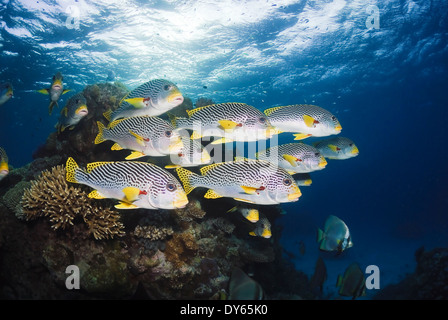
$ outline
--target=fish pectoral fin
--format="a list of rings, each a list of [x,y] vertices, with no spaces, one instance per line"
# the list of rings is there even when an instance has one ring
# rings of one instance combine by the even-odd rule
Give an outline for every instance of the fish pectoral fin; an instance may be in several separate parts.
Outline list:
[[[129,129],[129,133],[136,138],[137,143],[142,146],[145,147],[145,141],[149,141],[149,138],[145,138],[142,136],[130,130]]]
[[[63,94],[67,93],[68,92],[72,90],[70,89],[64,89],[62,93]]]
[[[124,99],[124,101],[130,104],[136,108],[142,108],[146,107],[146,105],[145,101],[148,101],[149,99],[150,98],[137,97],[135,98]]]
[[[129,202],[133,202],[137,200],[141,192],[139,188],[133,187],[126,187],[123,189],[122,190],[125,196],[125,200]]]
[[[291,175],[298,173],[296,172],[291,170],[287,170],[287,172]]]
[[[202,136],[199,132],[195,131],[194,130],[190,138],[193,140],[202,138]]]
[[[250,200],[239,198],[234,198],[234,200],[248,203],[255,204],[255,202]]]
[[[230,130],[230,131],[232,130],[239,125],[238,124],[238,123],[234,121],[230,120],[219,120],[218,122],[222,129],[227,130],[225,131]]]
[[[49,91],[51,90],[48,89],[41,89],[36,91],[39,92],[39,93],[49,95]]]
[[[294,140],[302,140],[309,137],[310,135],[311,137],[311,134],[297,133],[298,134],[293,134],[294,138],[295,136]]]
[[[115,205],[115,208],[120,209],[135,209],[139,207],[137,206],[136,205],[124,202],[120,202],[119,204]]]
[[[231,209],[227,210],[227,213],[229,213],[237,211],[238,207],[236,206],[232,207]]]
[[[302,161],[296,157],[293,156],[288,154],[283,154],[282,157],[292,165],[290,166],[297,167],[297,161]]]
[[[314,127],[314,124],[319,122],[317,121],[312,117],[308,115],[304,115],[303,118],[304,121],[307,127],[312,128],[310,127]]]
[[[127,160],[131,160],[139,158],[146,156],[144,153],[136,151],[132,151],[130,155],[125,158]]]
[[[223,197],[214,191],[215,190],[209,189],[205,195],[204,194],[204,198],[209,199],[215,199]]]
[[[98,190],[94,190],[88,194],[88,197],[94,199],[105,199],[106,197],[101,194]]]
[[[117,143],[115,143],[111,148],[111,150],[117,151],[119,150],[123,150],[123,148]]]
[[[332,144],[329,144],[328,146],[333,152],[337,152],[341,149],[336,146]]]
[[[254,187],[245,186],[241,186],[241,187],[246,194],[255,194],[258,189]]]
[[[224,138],[217,139],[210,143],[213,144],[211,145],[226,143],[231,142],[235,141],[234,140],[226,138],[222,137]]]

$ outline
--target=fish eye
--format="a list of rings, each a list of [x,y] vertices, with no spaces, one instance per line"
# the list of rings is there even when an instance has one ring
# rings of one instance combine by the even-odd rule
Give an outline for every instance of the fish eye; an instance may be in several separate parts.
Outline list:
[[[353,145],[353,143],[350,143],[349,146],[352,147]]]
[[[331,119],[334,121],[336,121],[337,120],[335,116],[333,115]]]
[[[266,124],[266,118],[262,117],[260,117],[259,120],[259,122],[264,124],[265,122]]]
[[[315,156],[320,156],[320,154],[321,153],[317,152],[316,151]]]
[[[76,99],[75,103],[78,104],[80,103],[80,99]]]
[[[286,186],[290,186],[292,183],[291,179],[287,178],[284,178],[283,180],[283,184]]]
[[[167,183],[166,188],[168,191],[172,192],[176,190],[177,188],[175,184],[171,183]]]
[[[171,85],[166,85],[162,88],[166,91],[169,91],[171,89]]]
[[[167,137],[171,137],[172,135],[172,131],[168,131],[170,130],[166,131],[165,132],[165,136]]]

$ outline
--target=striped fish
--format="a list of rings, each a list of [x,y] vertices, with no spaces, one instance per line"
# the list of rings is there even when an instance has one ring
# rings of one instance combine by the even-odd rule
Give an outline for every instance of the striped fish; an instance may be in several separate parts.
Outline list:
[[[1,180],[6,177],[9,173],[8,157],[5,150],[1,147],[0,148],[0,180]]]
[[[197,108],[187,111],[189,118],[181,118],[171,117],[172,124],[179,128],[189,129],[193,130],[192,139],[198,139],[204,137],[221,137],[221,139],[214,140],[211,144],[216,144],[235,141],[254,141],[270,139],[275,132],[267,118],[264,114],[253,106],[242,103],[219,103]]]
[[[182,141],[179,134],[170,123],[158,117],[146,116],[133,117],[116,120],[109,124],[107,128],[101,122],[97,122],[99,132],[95,140],[95,145],[108,140],[114,141],[116,143],[112,146],[112,150],[116,150],[129,149],[134,151],[125,159],[128,160],[136,159],[145,156],[152,156],[157,157],[180,152],[183,147]]]
[[[163,79],[155,79],[145,83],[133,90],[121,101],[119,106],[115,111],[105,113],[106,118],[111,121],[121,118],[146,115],[151,116],[157,116],[162,114],[181,104],[184,99],[177,86],[170,81]]]
[[[209,164],[212,160],[210,155],[206,148],[205,149],[199,140],[193,140],[187,135],[181,135],[182,145],[182,149],[178,153],[174,153],[170,154],[170,159],[173,164],[165,166],[165,168],[169,169],[181,167],[190,167],[204,165]]]
[[[176,170],[187,194],[197,187],[202,187],[209,188],[204,197],[210,199],[214,199],[222,197],[230,197],[236,200],[250,203],[267,205],[288,202],[297,201],[301,193],[294,180],[284,169],[277,167],[266,161],[245,159],[243,160],[211,164],[200,169],[201,175],[196,174],[183,168],[177,168]]]
[[[299,104],[295,105],[282,106],[270,108],[264,111],[265,115],[268,117],[272,125],[276,128],[278,133],[283,132],[295,132],[295,140],[300,140],[312,136],[320,137],[341,133],[342,128],[337,118],[331,113],[325,109],[314,105],[303,104]]]
[[[56,127],[58,130],[58,132],[63,132],[67,128],[72,129],[78,124],[80,120],[88,114],[88,109],[86,103],[86,99],[82,93],[78,93],[71,97],[70,97],[65,106],[62,110]]]
[[[355,145],[353,141],[348,138],[344,137],[334,137],[330,138],[316,142],[313,144],[321,153],[325,158],[332,159],[336,159],[341,160],[351,158],[357,156],[359,153],[359,148]]]
[[[257,153],[256,154],[257,159],[269,161],[287,170],[289,174],[302,173],[307,173],[324,169],[327,164],[327,162],[318,150],[312,146],[302,143],[290,143],[288,144],[278,145]]]
[[[121,201],[115,207],[119,209],[132,209],[136,208],[157,209],[169,209],[182,208],[186,206],[188,202],[186,194],[178,180],[171,174],[167,171],[153,164],[141,162],[97,162],[88,164],[86,171],[80,169],[74,159],[70,157],[67,161],[66,166],[66,179],[68,182],[84,184],[95,189],[89,195],[90,198],[98,199],[111,198]]]
[[[240,213],[244,218],[253,223],[257,222],[259,219],[260,214],[258,209],[248,207],[244,205],[238,205],[228,210],[227,212],[240,212]]]
[[[267,239],[271,237],[272,236],[271,225],[270,221],[264,216],[262,216],[262,218],[257,221],[255,225],[255,229],[253,231],[249,232],[249,235],[262,237]]]

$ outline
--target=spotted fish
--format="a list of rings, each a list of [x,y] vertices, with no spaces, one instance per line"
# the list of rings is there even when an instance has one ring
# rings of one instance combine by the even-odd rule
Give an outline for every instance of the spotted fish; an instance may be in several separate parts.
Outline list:
[[[132,209],[136,208],[157,209],[171,209],[182,208],[186,206],[188,202],[187,196],[178,180],[171,174],[164,169],[150,163],[126,161],[122,162],[97,162],[88,164],[86,171],[80,169],[73,158],[68,158],[66,165],[66,179],[68,182],[84,184],[95,189],[89,195],[90,198],[98,199],[111,198],[121,201],[115,207],[119,209]]]
[[[312,136],[318,137],[338,134],[341,132],[342,128],[337,118],[331,113],[325,109],[314,105],[302,104],[292,105],[275,107],[265,110],[264,113],[269,119],[272,125],[276,128],[277,132],[294,132],[295,140],[300,140]]]
[[[57,126],[58,132],[63,132],[67,128],[72,129],[78,124],[80,120],[88,114],[88,109],[86,103],[86,99],[82,93],[78,93],[70,98],[67,102],[65,106],[61,111]]]
[[[8,157],[5,150],[1,147],[0,148],[0,180],[1,180],[6,177],[9,173]]]
[[[350,158],[355,157],[359,154],[359,148],[355,145],[353,141],[348,138],[344,137],[333,137],[327,139],[316,142],[313,144],[321,153],[325,158],[332,159],[336,159],[341,160]]]
[[[201,176],[182,168],[175,169],[188,195],[195,187],[202,187],[209,188],[204,197],[210,199],[214,199],[222,197],[230,197],[236,200],[250,203],[266,205],[297,201],[301,195],[300,191],[293,178],[283,169],[273,165],[267,161],[257,160],[239,160],[220,163],[216,163],[200,168]]]
[[[163,79],[156,79],[147,82],[132,90],[128,95],[124,97],[116,111],[105,113],[106,118],[111,121],[122,118],[147,115],[150,116],[157,116],[162,114],[181,104],[184,100],[184,99],[177,86],[170,81]]]
[[[265,238],[269,238],[272,236],[271,225],[271,224],[268,219],[264,216],[256,222],[255,228],[253,231],[249,232],[249,235],[262,237]]]
[[[38,91],[38,92],[44,94],[49,95],[50,98],[49,111],[50,116],[55,105],[58,106],[58,101],[61,95],[62,95],[71,90],[67,89],[64,89],[63,82],[63,77],[61,73],[57,72],[53,77],[51,87],[39,90]]]
[[[286,170],[291,174],[300,173],[307,173],[324,169],[327,164],[327,162],[318,149],[303,143],[290,143],[288,144],[278,145],[263,151],[256,153],[256,157],[261,160],[266,160],[278,165]]]
[[[240,212],[241,215],[249,221],[253,223],[257,222],[259,219],[259,210],[257,209],[239,205],[228,210],[227,212]]]
[[[135,117],[125,118],[114,121],[106,128],[102,122],[97,122],[99,132],[95,140],[95,145],[108,140],[114,141],[116,143],[112,146],[112,150],[116,150],[129,149],[134,151],[125,160],[130,160],[146,156],[152,156],[157,157],[180,152],[183,146],[179,133],[176,132],[174,127],[168,122],[158,117],[148,116],[137,116]]]
[[[219,103],[197,108],[187,111],[189,118],[181,118],[171,117],[172,123],[178,128],[190,129],[193,130],[192,139],[198,139],[204,137],[220,137],[220,139],[214,140],[211,144],[216,144],[235,141],[252,141],[265,140],[271,138],[275,131],[266,116],[260,111],[253,106],[242,103]]]

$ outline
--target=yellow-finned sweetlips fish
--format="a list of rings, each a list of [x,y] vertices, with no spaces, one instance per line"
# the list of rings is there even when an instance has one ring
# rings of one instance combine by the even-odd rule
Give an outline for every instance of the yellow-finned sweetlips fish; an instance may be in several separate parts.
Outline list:
[[[300,190],[291,175],[283,169],[273,165],[269,162],[260,160],[252,160],[247,159],[242,160],[211,164],[200,169],[201,175],[196,174],[184,168],[177,168],[176,171],[182,183],[187,194],[197,187],[204,187],[209,189],[204,197],[210,199],[214,199],[222,197],[229,197],[239,201],[256,204],[269,205],[297,201],[301,195]]]
[[[227,212],[240,212],[243,217],[249,221],[253,223],[257,222],[259,219],[259,210],[254,208],[246,207],[248,206],[237,205],[228,210]]]
[[[271,138],[275,132],[268,119],[261,111],[250,105],[243,103],[219,103],[193,109],[187,111],[189,118],[174,117],[170,117],[173,124],[178,128],[189,129],[193,130],[192,139],[198,139],[204,137],[220,137],[220,139],[214,140],[211,144],[216,144],[237,141],[252,141],[265,140]]]
[[[8,82],[2,82],[4,83],[0,83],[0,106],[7,102],[13,95],[13,89],[12,85]]]
[[[58,130],[58,132],[63,132],[66,128],[73,129],[79,122],[83,118],[88,115],[87,101],[83,94],[80,92],[69,98],[65,106],[62,110],[56,127]]]
[[[302,173],[307,173],[324,169],[327,164],[327,162],[318,149],[312,146],[302,143],[289,143],[287,144],[277,145],[257,153],[256,154],[257,159],[269,161],[278,165],[286,170],[291,174]]]
[[[181,167],[191,167],[205,165],[210,164],[212,160],[210,155],[206,148],[201,144],[200,140],[195,140],[191,139],[188,135],[181,134],[181,138],[183,146],[179,152],[170,154],[170,159],[172,164],[164,166],[167,169],[171,169]]]
[[[169,122],[155,116],[135,116],[116,120],[110,123],[107,128],[102,122],[97,122],[99,132],[95,140],[95,144],[101,143],[107,140],[110,140],[116,143],[112,146],[112,150],[116,150],[129,149],[134,151],[125,160],[131,160],[146,156],[151,156],[158,157],[182,151],[183,144],[179,134]]]
[[[350,265],[349,265],[345,271],[343,276],[339,275],[337,279],[336,287],[339,287],[338,293],[342,296],[352,297],[352,299],[356,299],[358,297],[366,295],[365,275],[358,263],[354,262]]]
[[[5,150],[1,147],[0,148],[0,180],[1,180],[6,177],[9,173],[8,157]]]
[[[344,137],[334,137],[326,139],[314,143],[313,145],[319,150],[324,157],[328,159],[341,160],[347,159],[355,157],[359,154],[359,149],[351,139]]]
[[[111,162],[102,162],[88,163],[85,171],[79,168],[79,167],[73,158],[68,158],[66,165],[66,180],[69,182],[83,184],[95,189],[89,195],[90,198],[99,199],[110,198],[120,200],[120,203],[114,207],[121,209],[133,209],[137,208],[154,209],[173,209],[185,207],[188,203],[187,195],[178,180],[169,172],[151,163],[127,161]]]
[[[325,109],[318,106],[305,104],[295,104],[297,105],[280,106],[267,109],[264,112],[269,119],[271,123],[276,129],[277,133],[284,132],[293,132],[296,140],[304,139],[310,136],[318,137],[338,134],[342,131],[342,127],[337,118],[332,113]]]
[[[319,249],[325,251],[336,251],[339,255],[343,251],[353,246],[350,233],[348,228],[344,221],[334,215],[330,215],[325,222],[324,229],[322,230],[318,227],[317,240],[319,244]]]
[[[57,72],[53,77],[51,87],[39,90],[38,91],[39,93],[46,94],[50,96],[49,112],[50,116],[55,105],[58,106],[58,101],[61,95],[66,93],[71,90],[69,89],[64,89],[63,82],[63,77],[61,73]]]
[[[156,79],[147,82],[139,86],[123,98],[119,106],[116,110],[107,112],[103,115],[110,121],[113,121],[117,119],[138,116],[158,116],[180,105],[185,100],[178,88],[173,82],[163,79]]]
[[[262,237],[267,239],[271,237],[272,236],[271,225],[271,224],[268,219],[264,216],[262,218],[258,220],[255,224],[255,228],[253,231],[249,232],[249,235]]]

